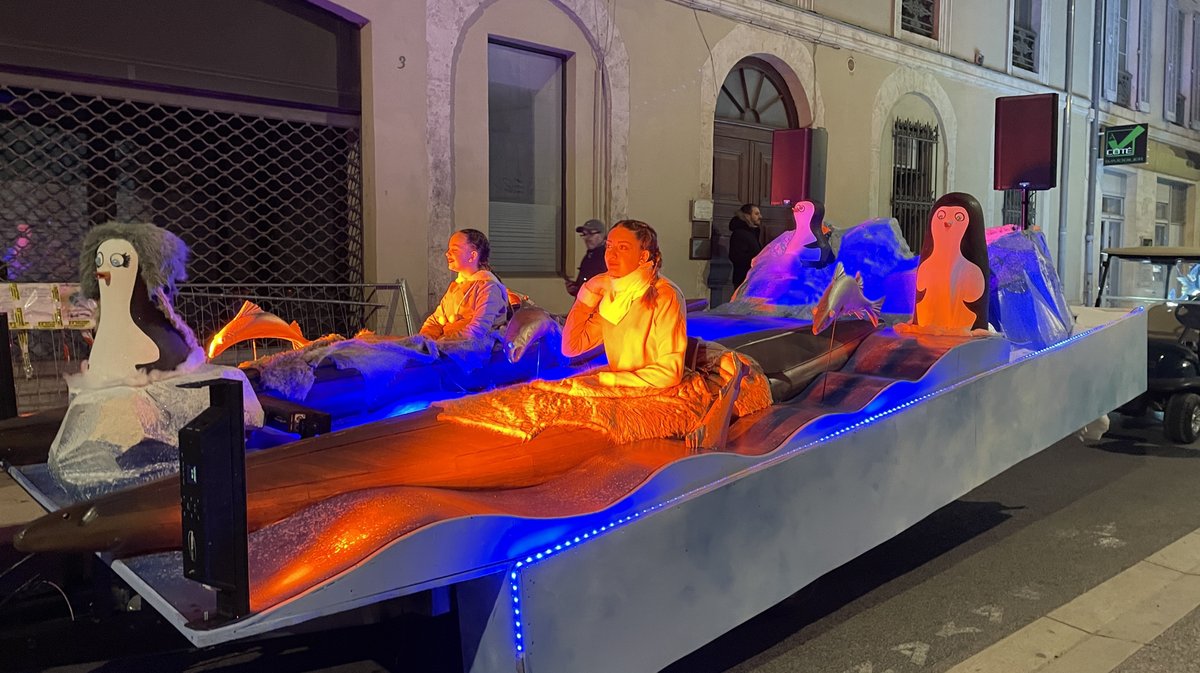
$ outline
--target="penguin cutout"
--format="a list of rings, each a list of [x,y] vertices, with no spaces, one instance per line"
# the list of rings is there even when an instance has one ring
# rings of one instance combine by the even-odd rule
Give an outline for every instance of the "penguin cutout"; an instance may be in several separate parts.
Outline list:
[[[177,237],[153,225],[109,223],[89,230],[81,257],[81,283],[84,294],[99,301],[100,311],[94,340],[88,362],[88,377],[99,381],[120,382],[150,371],[173,371],[189,361],[198,350],[194,334],[173,310],[170,300],[176,280],[182,280],[186,248]]]
[[[795,231],[786,248],[786,254],[794,259],[798,259],[806,266],[813,268],[823,268],[834,262],[834,253],[829,242],[831,230],[823,224],[824,212],[824,204],[818,201],[803,200],[795,203],[792,208],[795,225]]]
[[[989,267],[982,210],[977,200],[969,194],[956,192],[943,195],[934,203],[919,259],[916,278],[916,298],[913,323],[924,331],[943,333],[967,334],[974,330],[986,330],[988,326],[988,289]]]

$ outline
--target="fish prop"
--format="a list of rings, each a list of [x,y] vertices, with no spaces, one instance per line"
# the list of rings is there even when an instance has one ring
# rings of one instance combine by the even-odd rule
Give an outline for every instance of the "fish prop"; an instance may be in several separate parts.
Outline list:
[[[812,332],[816,335],[841,318],[847,316],[870,320],[873,326],[877,326],[884,298],[872,301],[864,297],[861,273],[857,273],[853,278],[845,273],[843,266],[839,261],[835,268],[834,277],[820,299],[813,314]]]
[[[313,343],[304,337],[298,324],[294,320],[290,325],[274,314],[264,311],[258,305],[246,300],[237,313],[211,340],[207,349],[207,354],[210,361],[235,344],[246,340],[268,338],[284,339],[292,343],[294,349],[298,349]]]
[[[515,363],[521,360],[527,352],[542,340],[561,340],[561,326],[555,317],[540,307],[528,306],[516,311],[508,323],[503,339],[504,348],[509,363]]]

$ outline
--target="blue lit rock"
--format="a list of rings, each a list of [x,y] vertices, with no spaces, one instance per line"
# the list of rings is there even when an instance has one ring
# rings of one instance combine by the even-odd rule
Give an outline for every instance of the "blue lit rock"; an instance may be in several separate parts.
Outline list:
[[[991,323],[1011,341],[1015,344],[1033,349],[1040,349],[1066,339],[1072,332],[1074,320],[1068,308],[1061,282],[1056,273],[1043,234],[1036,231],[1014,232],[999,237],[989,245],[989,264],[991,269],[989,314]]]
[[[841,262],[849,275],[862,272],[865,295],[871,299],[884,298],[883,312],[893,314],[911,314],[915,295],[914,284],[917,259],[909,249],[893,219],[870,220],[843,231],[836,230],[832,239],[837,261]],[[815,269],[784,253],[795,230],[789,230],[775,239],[754,259],[746,279],[736,292],[732,301],[715,309],[716,313],[781,315],[806,319],[811,318],[813,309],[833,277],[835,265]]]

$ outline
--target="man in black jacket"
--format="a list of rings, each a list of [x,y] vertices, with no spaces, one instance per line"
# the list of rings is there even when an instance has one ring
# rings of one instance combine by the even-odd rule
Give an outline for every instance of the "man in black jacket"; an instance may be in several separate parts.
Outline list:
[[[759,206],[748,203],[741,206],[739,210],[730,221],[729,258],[733,268],[732,283],[735,288],[741,285],[744,280],[751,265],[751,261],[762,249],[760,224],[761,226],[762,216]]]
[[[566,280],[566,289],[571,296],[576,296],[579,289],[588,279],[607,270],[605,260],[605,225],[601,220],[591,219],[575,229],[588,248],[581,262],[578,275],[575,281]]]

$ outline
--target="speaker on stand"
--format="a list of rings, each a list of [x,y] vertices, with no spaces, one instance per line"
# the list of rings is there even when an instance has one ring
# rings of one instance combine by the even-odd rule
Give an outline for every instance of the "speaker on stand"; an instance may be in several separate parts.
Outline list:
[[[1022,193],[1020,230],[1028,228],[1029,191],[1055,189],[1058,170],[1058,93],[1022,96],[1000,97],[995,100],[994,190],[1020,189]]]

